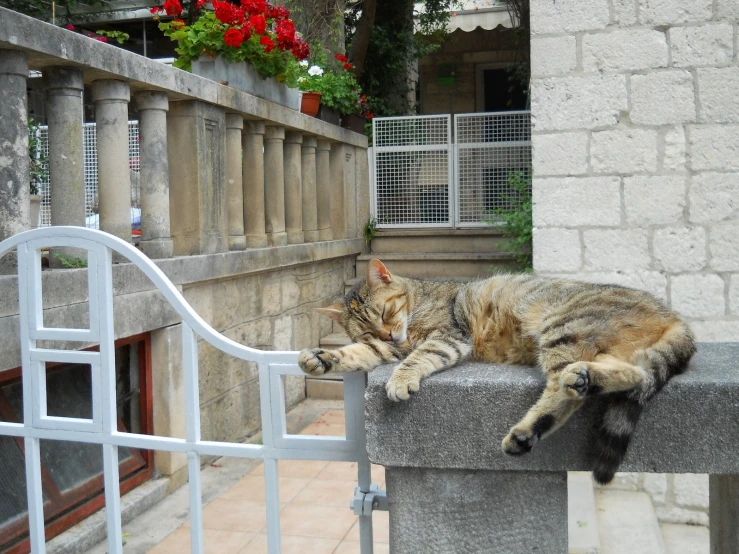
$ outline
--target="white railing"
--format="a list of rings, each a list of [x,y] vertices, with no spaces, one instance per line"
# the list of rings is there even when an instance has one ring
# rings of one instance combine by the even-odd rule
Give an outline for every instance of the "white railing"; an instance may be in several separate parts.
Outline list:
[[[509,177],[515,173],[530,174],[531,158],[531,127],[529,110],[504,112],[461,114],[449,115],[378,118],[373,119],[373,147],[371,153],[371,210],[379,228],[482,227],[495,218],[495,209],[510,206],[509,198],[518,194],[509,184]]]
[[[313,437],[287,434],[282,375],[303,375],[296,363],[297,352],[267,352],[244,346],[219,334],[195,312],[162,271],[144,255],[130,244],[104,232],[78,227],[48,227],[20,233],[0,243],[0,257],[12,250],[17,250],[24,423],[0,422],[0,435],[24,437],[30,543],[33,554],[45,553],[43,498],[41,482],[40,439],[101,444],[103,452],[108,553],[122,554],[121,514],[118,466],[118,446],[188,453],[189,490],[192,552],[203,553],[202,509],[200,475],[200,456],[225,456],[264,460],[268,544],[270,554],[280,554],[278,459],[349,461],[358,463],[358,486],[354,493],[352,506],[359,519],[362,554],[372,553],[372,509],[383,508],[382,494],[370,481],[370,464],[365,450],[364,403],[365,373],[347,374],[344,381],[346,437]],[[147,275],[181,317],[186,420],[186,438],[174,438],[121,432],[117,430],[114,350],[112,252],[120,254],[132,262]],[[198,369],[197,335],[231,356],[258,363],[263,437],[263,445],[205,441],[201,439]],[[42,305],[41,248],[62,246],[86,249],[88,255],[89,329],[48,328],[44,326]],[[56,417],[47,415],[45,368],[47,362],[90,364],[92,379],[92,419]],[[99,352],[43,348],[37,346],[37,341],[58,341],[99,343]]]

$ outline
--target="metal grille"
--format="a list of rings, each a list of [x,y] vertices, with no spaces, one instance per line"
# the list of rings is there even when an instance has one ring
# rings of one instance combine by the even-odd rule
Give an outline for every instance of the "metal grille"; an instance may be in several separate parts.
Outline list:
[[[452,188],[451,137],[451,119],[449,115],[411,117],[379,118],[373,119],[373,197],[374,213],[380,227],[448,227],[452,225],[451,193]]]
[[[529,178],[531,169],[531,138],[530,111],[455,115],[455,186],[457,211],[456,216],[456,225],[461,227],[482,226],[497,220],[496,210],[511,208],[511,202],[519,197],[519,193],[510,182],[518,177]]]
[[[86,227],[93,228],[99,228],[99,221],[97,215],[98,170],[97,163],[96,138],[96,123],[86,123],[83,127],[83,144],[84,166]],[[138,121],[129,121],[128,125],[129,137],[129,163],[131,183],[131,199],[132,207],[136,210],[140,209],[140,177],[139,128]],[[50,181],[48,171],[48,165],[45,165],[45,176],[38,184],[40,193],[43,197],[41,209],[41,226],[51,226]],[[38,155],[48,157],[49,148],[48,141],[48,126],[41,126],[38,131]]]
[[[455,143],[451,142],[451,115],[413,117],[375,118],[373,125],[374,146],[371,155],[372,209],[379,228],[404,227],[466,227],[483,226],[498,219],[494,211],[508,208],[519,194],[510,181],[520,178],[530,181],[531,165],[531,134],[530,111],[455,115],[454,130]]]

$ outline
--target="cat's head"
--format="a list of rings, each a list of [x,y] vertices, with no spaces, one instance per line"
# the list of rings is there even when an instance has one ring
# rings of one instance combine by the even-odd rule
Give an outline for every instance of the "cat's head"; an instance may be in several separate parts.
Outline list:
[[[325,308],[315,310],[323,315],[339,322],[345,329],[353,341],[362,342],[375,338],[400,345],[407,340],[407,325],[410,308],[408,288],[404,279],[391,274],[380,260],[374,259],[369,262],[366,277],[357,283],[341,302]]]

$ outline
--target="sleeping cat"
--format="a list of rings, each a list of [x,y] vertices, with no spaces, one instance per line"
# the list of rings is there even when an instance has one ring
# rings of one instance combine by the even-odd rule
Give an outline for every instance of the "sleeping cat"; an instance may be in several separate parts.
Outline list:
[[[593,475],[600,484],[610,482],[623,458],[644,405],[674,375],[684,371],[696,348],[689,326],[648,293],[619,286],[540,278],[529,275],[499,275],[468,283],[424,281],[393,276],[379,260],[370,261],[366,278],[356,284],[341,303],[317,310],[342,324],[354,343],[336,350],[316,348],[300,352],[299,365],[306,373],[318,375],[330,372],[368,371],[384,363],[398,362],[386,386],[388,397],[395,401],[408,399],[426,376],[450,367],[467,358],[499,364],[539,365],[548,380],[540,399],[502,441],[504,453],[521,456],[531,450],[537,441],[556,430],[582,405],[586,396],[599,395],[607,403],[597,440]]]

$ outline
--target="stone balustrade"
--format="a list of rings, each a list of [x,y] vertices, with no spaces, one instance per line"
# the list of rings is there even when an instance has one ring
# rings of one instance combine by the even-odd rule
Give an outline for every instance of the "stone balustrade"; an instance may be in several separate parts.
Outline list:
[[[371,462],[386,466],[387,495],[390,513],[390,547],[395,554],[426,552],[485,552],[565,554],[568,550],[566,472],[589,470],[593,437],[597,430],[598,399],[590,400],[559,430],[536,445],[530,453],[521,457],[506,456],[499,447],[503,438],[541,394],[544,384],[540,370],[476,363],[468,363],[426,379],[409,401],[395,404],[387,399],[384,385],[392,369],[383,367],[370,374],[367,392],[367,448]],[[739,552],[739,450],[735,438],[739,432],[739,373],[735,370],[739,351],[738,343],[701,343],[689,371],[671,381],[645,408],[621,470],[656,473],[710,473],[710,529],[712,554],[734,554]]]
[[[1,169],[3,183],[14,183],[0,192],[0,240],[30,227],[28,182],[26,82],[29,70],[41,71],[46,92],[52,225],[85,225],[85,200],[83,152],[83,89],[91,84],[97,133],[99,227],[125,240],[131,240],[131,189],[128,146],[129,103],[140,119],[141,223],[141,249],[152,258],[222,252],[356,237],[369,215],[368,198],[353,187],[368,188],[367,138],[243,92],[22,15],[0,7],[0,94],[17,100],[0,105],[0,131],[5,139],[0,156],[12,162]]]

